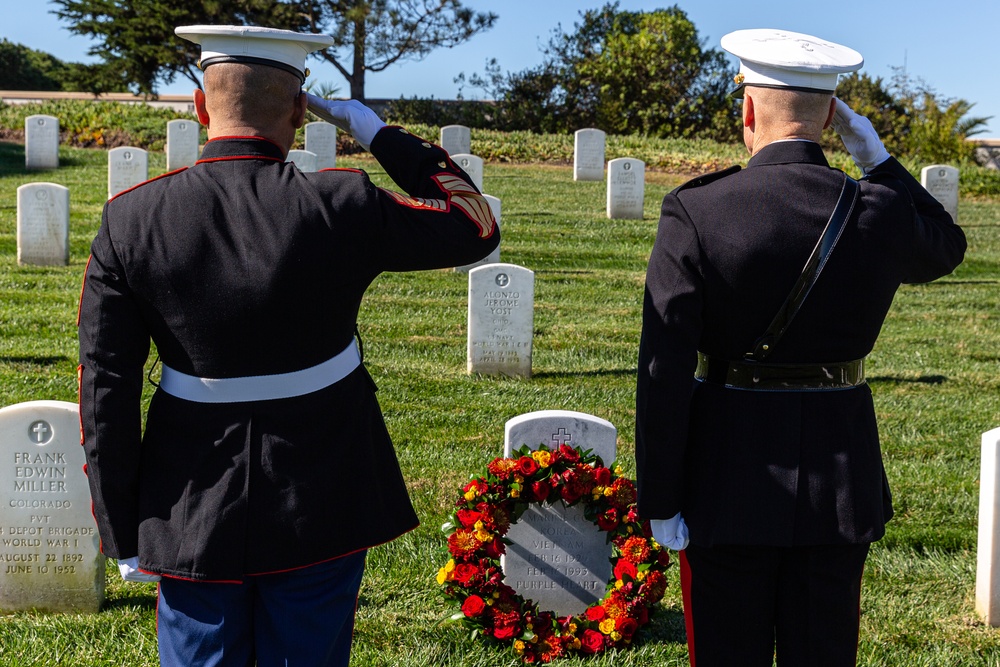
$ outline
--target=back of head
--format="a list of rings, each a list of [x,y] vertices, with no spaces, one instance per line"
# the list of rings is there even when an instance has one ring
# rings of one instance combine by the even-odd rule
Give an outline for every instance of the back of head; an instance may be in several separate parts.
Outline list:
[[[757,123],[770,132],[777,135],[811,137],[819,137],[829,118],[833,94],[825,92],[808,92],[784,88],[772,88],[748,86],[745,93],[753,99]]]
[[[215,124],[236,130],[243,134],[263,134],[288,118],[293,112],[296,99],[301,91],[300,82],[296,76],[282,69],[261,64],[237,63],[219,63],[206,68],[204,74],[204,86],[207,108]]]

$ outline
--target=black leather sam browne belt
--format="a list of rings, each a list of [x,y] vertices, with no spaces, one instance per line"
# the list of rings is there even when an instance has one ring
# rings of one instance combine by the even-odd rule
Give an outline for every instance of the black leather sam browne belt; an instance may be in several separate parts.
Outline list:
[[[858,182],[845,175],[845,181],[836,206],[793,288],[766,331],[755,343],[753,349],[740,360],[717,359],[699,352],[695,377],[699,380],[723,384],[728,388],[771,391],[821,391],[846,389],[865,384],[864,359],[843,362],[802,364],[794,363],[767,363],[767,359],[797,313],[825,265],[854,209],[860,190]]]

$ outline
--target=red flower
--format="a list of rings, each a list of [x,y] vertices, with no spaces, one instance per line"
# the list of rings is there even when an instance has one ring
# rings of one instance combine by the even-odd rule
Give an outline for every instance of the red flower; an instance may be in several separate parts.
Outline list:
[[[472,528],[476,522],[482,519],[482,515],[481,512],[465,509],[459,509],[456,513],[459,522],[463,528]]]
[[[448,548],[453,557],[460,560],[468,560],[476,550],[480,547],[482,543],[479,539],[475,537],[474,531],[467,529],[459,529],[448,537]]]
[[[582,652],[589,654],[595,654],[604,649],[604,637],[600,632],[589,629],[585,630],[580,638]]]
[[[499,626],[494,628],[493,634],[496,639],[503,640],[511,639],[517,635],[518,629],[516,625],[510,625],[506,626]]]
[[[580,454],[576,449],[565,444],[561,444],[559,448],[560,457],[569,463],[576,463],[581,459]]]
[[[613,482],[610,488],[612,493],[607,497],[611,505],[625,511],[635,502],[637,497],[635,488],[632,482],[625,478],[620,477]],[[629,520],[635,520],[631,516]]]
[[[618,511],[614,508],[609,508],[608,510],[597,517],[597,523],[600,529],[606,532],[611,532],[617,527],[619,522],[618,517]]]
[[[598,605],[587,608],[585,614],[588,620],[596,622],[601,620],[605,618],[606,614],[605,610],[602,606]]]
[[[522,456],[517,462],[517,469],[523,476],[528,477],[536,473],[540,469],[538,464],[531,456]]]
[[[462,585],[465,586],[477,575],[481,572],[480,568],[473,564],[461,563],[456,565],[454,570],[452,573],[452,579]]]
[[[488,464],[487,469],[490,473],[502,481],[507,479],[516,467],[516,461],[512,459],[498,457]]]
[[[536,481],[531,483],[531,489],[532,495],[537,502],[544,502],[547,498],[552,488],[550,484],[545,481]]]
[[[636,620],[628,617],[623,617],[616,620],[616,629],[624,638],[630,638],[638,628],[639,624]]]
[[[666,577],[661,571],[649,571],[639,591],[638,594],[643,601],[649,604],[653,604],[661,599],[665,593],[667,584]]]
[[[499,539],[492,539],[484,545],[484,552],[488,558],[498,560],[505,552],[505,543]]]
[[[625,581],[626,575],[629,579],[634,581],[638,573],[636,566],[623,557],[619,559],[614,569],[614,575],[616,579]]]
[[[465,616],[472,618],[480,616],[486,610],[486,605],[483,599],[477,595],[470,595],[463,603],[461,608]]]
[[[600,467],[595,467],[594,474],[595,472],[595,480],[597,484],[601,486],[608,486],[611,482],[611,470],[602,466]]]
[[[647,541],[644,537],[632,536],[627,539],[621,549],[622,557],[632,563],[638,564],[643,562],[650,557],[650,549]]]

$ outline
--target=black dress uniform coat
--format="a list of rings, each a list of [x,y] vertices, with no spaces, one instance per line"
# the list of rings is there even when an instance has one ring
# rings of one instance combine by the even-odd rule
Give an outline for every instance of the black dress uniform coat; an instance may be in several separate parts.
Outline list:
[[[732,544],[781,546],[862,543],[879,539],[893,511],[882,463],[871,392],[867,385],[831,391],[749,391],[693,380],[697,351],[722,359],[739,360],[752,349],[788,295],[835,207],[844,179],[843,172],[830,168],[818,143],[789,141],[768,144],[750,159],[746,169],[735,168],[688,182],[665,197],[656,240],[647,271],[637,385],[637,460],[640,512],[647,518],[669,518],[681,511],[689,528],[692,544],[703,546]],[[859,360],[871,351],[899,284],[928,281],[947,274],[963,260],[965,237],[939,203],[892,157],[861,182],[860,199],[821,276],[767,362],[814,363]]]
[[[497,246],[500,236],[485,200],[442,149],[392,126],[376,134],[370,151],[410,197],[375,187],[361,170],[330,170],[305,174],[284,161],[280,147],[260,138],[227,137],[210,140],[196,166],[149,181],[108,201],[93,245],[80,304],[80,407],[90,486],[104,554],[119,559],[137,555],[142,570],[197,580],[238,581],[245,576],[303,567],[391,540],[418,525],[375,395],[375,388],[363,365],[332,386],[298,397],[238,403],[197,403],[155,391],[142,433],[140,407],[144,363],[153,340],[164,365],[195,377],[230,378],[286,373],[312,367],[334,356],[352,342],[362,294],[380,272],[450,267],[477,261]]]

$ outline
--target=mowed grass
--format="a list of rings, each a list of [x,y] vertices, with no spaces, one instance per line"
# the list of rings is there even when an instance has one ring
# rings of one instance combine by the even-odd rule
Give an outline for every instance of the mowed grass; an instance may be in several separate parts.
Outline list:
[[[634,375],[645,264],[655,235],[660,199],[685,176],[658,172],[647,173],[644,221],[606,219],[604,183],[574,182],[568,166],[486,164],[485,191],[502,199],[503,260],[533,269],[536,280],[533,378],[470,377],[466,372],[467,276],[447,270],[383,275],[370,288],[360,318],[366,356],[422,527],[394,542],[371,550],[358,611],[353,665],[498,666],[517,664],[512,654],[475,640],[446,621],[451,612],[433,578],[445,559],[440,527],[462,484],[502,450],[504,422],[517,414],[544,409],[575,409],[608,419],[619,428],[619,463],[634,473]],[[928,285],[902,287],[871,359],[870,370],[896,512],[885,539],[874,546],[865,575],[859,664],[877,666],[1000,665],[1000,630],[984,626],[974,611],[980,434],[1000,425],[1000,201],[962,200],[959,215],[970,241],[967,261],[953,275]],[[76,310],[81,278],[106,194],[106,152],[62,149],[60,170],[25,174],[22,145],[0,143],[0,406],[39,398],[75,401]],[[156,665],[154,586],[122,583],[109,563],[107,606],[97,615],[12,614],[0,617],[0,665]],[[16,187],[34,181],[53,181],[71,188],[71,260],[68,268],[19,267],[16,262]],[[668,595],[633,649],[592,660],[569,660],[562,664],[636,667],[688,664],[677,571],[672,569]],[[392,186],[371,159],[352,158],[340,164],[367,169],[378,183]],[[342,511],[371,521],[362,498]],[[163,155],[151,156],[151,176],[164,172]],[[378,474],[374,471],[330,470],[331,484],[344,474]]]

